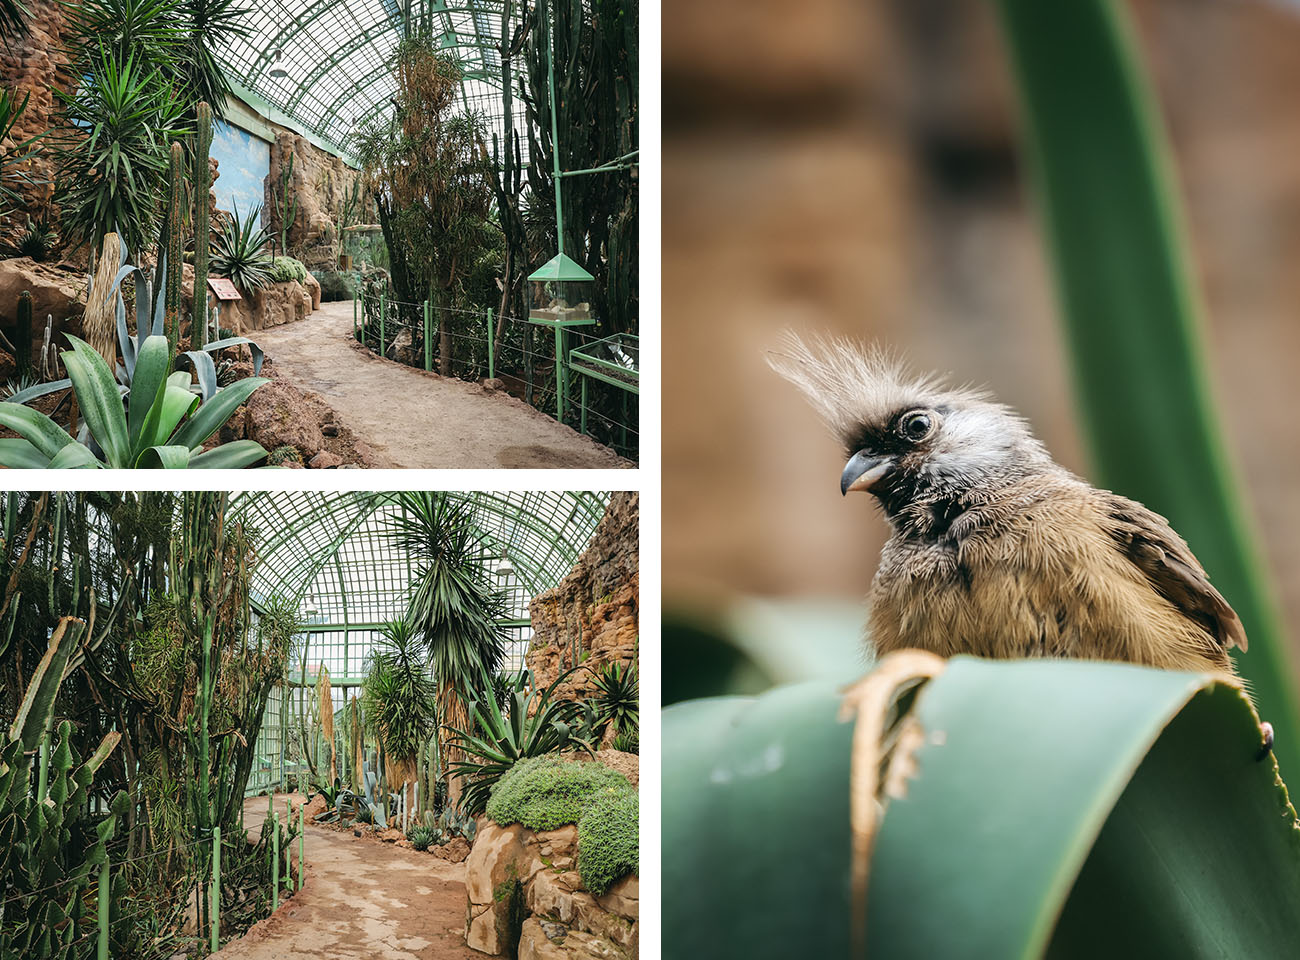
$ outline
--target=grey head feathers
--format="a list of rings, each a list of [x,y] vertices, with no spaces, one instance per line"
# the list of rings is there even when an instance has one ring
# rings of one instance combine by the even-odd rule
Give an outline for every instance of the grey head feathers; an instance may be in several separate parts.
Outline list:
[[[824,420],[849,457],[867,457],[863,464],[889,460],[889,476],[870,488],[891,514],[905,505],[920,501],[977,499],[980,492],[1035,473],[1063,473],[1031,432],[1025,420],[984,391],[968,386],[950,386],[942,377],[917,374],[883,349],[846,338],[816,337],[806,340],[787,332],[768,360],[773,369],[801,390]],[[901,425],[915,411],[925,412],[932,429],[920,439],[909,437]],[[848,489],[867,489],[859,484]]]

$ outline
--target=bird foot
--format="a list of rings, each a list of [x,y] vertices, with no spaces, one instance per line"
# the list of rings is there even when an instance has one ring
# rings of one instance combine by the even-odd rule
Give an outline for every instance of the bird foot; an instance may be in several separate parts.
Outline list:
[[[1261,727],[1264,735],[1264,741],[1256,757],[1257,762],[1262,761],[1272,752],[1274,741],[1274,730],[1272,724],[1266,721],[1261,723]]]

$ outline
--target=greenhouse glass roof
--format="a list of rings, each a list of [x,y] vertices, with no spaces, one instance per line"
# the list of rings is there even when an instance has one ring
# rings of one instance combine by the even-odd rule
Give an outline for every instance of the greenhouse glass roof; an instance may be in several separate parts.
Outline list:
[[[393,546],[387,536],[388,520],[400,509],[391,493],[294,492],[250,492],[233,497],[230,511],[257,532],[257,560],[251,585],[255,604],[277,596],[292,600],[310,623],[308,666],[324,662],[337,683],[360,676],[379,626],[404,614],[412,569],[411,558]],[[511,597],[512,659],[517,666],[531,633],[527,606],[532,597],[556,585],[572,568],[590,540],[608,502],[608,494],[585,492],[468,492],[451,494],[471,503],[483,541],[483,561],[497,576],[497,582]]]
[[[396,86],[387,65],[402,35],[404,16],[399,0],[271,0],[250,10],[243,21],[250,35],[236,39],[218,53],[234,83],[279,110],[306,129],[344,150],[351,130],[368,118],[388,110]],[[440,33],[440,46],[459,55],[466,73],[462,88],[464,108],[485,114],[492,129],[499,131],[502,117],[499,46],[504,3],[500,0],[429,0],[429,11]],[[519,4],[511,4],[512,21],[518,20]]]

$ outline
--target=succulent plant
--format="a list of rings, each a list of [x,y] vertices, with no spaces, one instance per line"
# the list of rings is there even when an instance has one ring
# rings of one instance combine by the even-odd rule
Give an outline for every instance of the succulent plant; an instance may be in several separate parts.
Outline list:
[[[408,832],[407,837],[414,849],[424,851],[428,849],[431,844],[435,843],[435,838],[434,831],[428,827],[423,825],[417,825]]]

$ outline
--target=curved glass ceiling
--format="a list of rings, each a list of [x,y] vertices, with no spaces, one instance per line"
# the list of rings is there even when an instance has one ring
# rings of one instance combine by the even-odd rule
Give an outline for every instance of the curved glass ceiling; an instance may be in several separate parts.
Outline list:
[[[352,130],[362,121],[389,108],[395,85],[387,63],[402,35],[403,9],[396,0],[271,0],[248,11],[243,21],[250,35],[236,39],[218,53],[235,83],[284,113],[304,128],[344,150]],[[490,128],[499,132],[501,123],[499,42],[504,0],[427,0],[429,11],[440,28],[440,46],[457,53],[466,72],[462,88],[464,107],[487,115]],[[512,4],[512,24],[518,20],[518,4]]]

